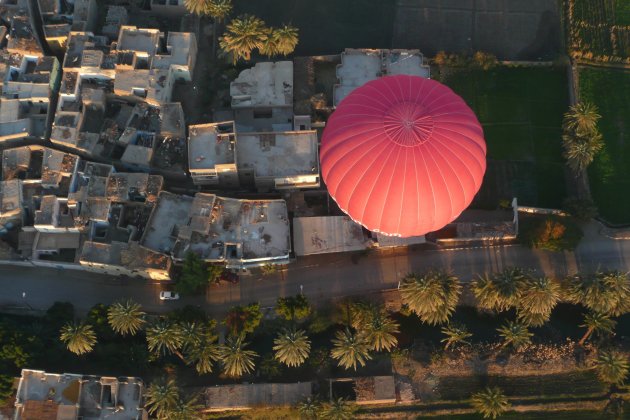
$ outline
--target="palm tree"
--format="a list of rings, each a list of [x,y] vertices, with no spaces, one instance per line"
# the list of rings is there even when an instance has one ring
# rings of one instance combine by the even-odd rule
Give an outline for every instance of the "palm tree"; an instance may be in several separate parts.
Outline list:
[[[576,304],[581,304],[592,311],[611,316],[618,316],[630,310],[630,282],[626,273],[622,273],[618,271],[606,271],[585,275],[576,274],[568,279],[566,294],[569,301]]]
[[[204,328],[200,323],[192,321],[193,322],[183,322],[178,324],[178,329],[182,336],[182,340],[181,349],[184,351],[188,351],[200,343],[202,339],[202,337],[206,332]]]
[[[399,343],[395,335],[399,332],[399,324],[389,317],[385,311],[378,309],[372,312],[371,317],[364,326],[362,332],[365,336],[366,339],[372,350],[379,351],[383,350],[389,352]]]
[[[199,15],[199,16],[203,15],[208,14],[209,8],[213,1],[214,0],[184,0],[184,5],[187,11],[193,14]]]
[[[248,15],[243,15],[234,19],[227,25],[227,29],[220,41],[220,45],[225,54],[231,55],[234,64],[241,58],[248,60],[250,59],[252,50],[262,47],[264,42],[267,38],[268,32],[264,21],[254,16]]]
[[[500,312],[505,311],[518,304],[522,291],[525,282],[527,277],[521,269],[512,267],[507,268],[500,272],[489,275],[480,276],[472,282],[471,287],[472,291],[476,298],[480,307],[490,310],[494,310]]]
[[[497,330],[504,341],[500,347],[501,349],[510,346],[517,351],[520,348],[531,343],[531,338],[533,335],[524,324],[512,321],[508,321],[505,325],[497,329]]]
[[[170,410],[178,403],[178,388],[174,380],[171,379],[165,382],[163,381],[153,382],[148,388],[145,393],[145,405],[149,414],[154,415],[159,419],[168,419]]]
[[[232,4],[232,0],[213,0],[208,3],[207,13],[218,23],[222,22],[231,12],[233,7]]]
[[[597,312],[590,312],[584,315],[584,323],[579,326],[588,329],[580,340],[578,345],[582,345],[595,333],[600,336],[612,334],[616,325],[616,321],[612,319],[608,316]]]
[[[273,349],[275,352],[274,358],[290,367],[296,367],[301,365],[307,358],[310,352],[310,341],[303,330],[285,329],[274,341]]]
[[[320,403],[315,399],[308,397],[307,399],[297,404],[297,408],[302,417],[308,419],[312,419],[312,420],[316,419],[320,411],[321,407]]]
[[[219,352],[223,365],[223,373],[230,377],[236,378],[253,371],[254,367],[254,363],[253,359],[258,356],[256,352],[251,350],[247,350],[244,348],[250,344],[245,342],[244,341],[244,334],[239,334],[241,335],[227,337],[224,345],[220,346]]]
[[[471,403],[473,407],[478,413],[482,414],[484,418],[490,418],[495,419],[510,408],[510,404],[507,399],[507,398],[498,387],[488,387],[483,390],[472,395],[471,399]]]
[[[168,410],[168,414],[167,418],[170,420],[201,420],[205,417],[201,415],[200,411],[204,406],[198,402],[199,398],[198,396],[194,396],[189,399],[183,399],[180,397],[174,405]]]
[[[141,310],[141,305],[132,301],[131,298],[123,302],[117,302],[111,305],[108,310],[107,316],[109,324],[113,331],[124,336],[128,334],[133,335],[140,331],[145,322],[145,312]]]
[[[411,274],[407,275],[401,282],[400,291],[403,302],[408,306],[410,310],[417,314],[422,321],[433,325],[446,322],[455,309],[461,293],[461,286],[457,277],[443,272],[435,271],[430,271],[423,275]]]
[[[276,45],[277,53],[287,56],[289,54],[293,53],[299,41],[298,34],[298,29],[292,26],[288,25],[283,25],[282,27],[273,30],[273,37],[276,41]]]
[[[567,161],[568,165],[576,172],[580,172],[584,170],[593,162],[595,155],[601,151],[604,147],[603,136],[597,131],[587,136],[581,136],[570,134],[564,134],[562,137],[563,155]]]
[[[598,113],[598,109],[594,104],[587,102],[580,102],[570,107],[570,108],[564,117],[564,124],[565,130],[575,131],[579,135],[583,135],[594,132],[597,128],[597,122],[601,117]]]
[[[273,28],[267,28],[266,37],[259,49],[260,54],[265,55],[268,59],[275,55],[279,53],[278,46],[278,37],[276,33]],[[263,266],[263,275],[272,274],[266,272],[265,266]]]
[[[627,357],[623,354],[612,351],[608,351],[599,353],[595,366],[597,370],[598,376],[602,382],[622,386],[628,374],[630,369],[630,364]]]
[[[184,337],[181,330],[181,326],[177,323],[170,322],[169,320],[163,318],[146,328],[146,338],[149,351],[150,351],[157,355],[165,355],[173,353],[177,355],[181,360],[185,360],[180,351],[184,342]]]
[[[518,317],[520,321],[532,326],[542,326],[549,318],[553,309],[561,299],[561,287],[559,283],[554,280],[547,277],[539,277],[535,278],[529,277],[524,282],[520,297],[518,304]]]
[[[338,360],[338,365],[348,369],[352,366],[356,371],[357,363],[361,366],[365,365],[366,361],[371,359],[371,355],[369,353],[370,346],[363,334],[354,334],[347,328],[343,331],[337,331],[336,338],[332,340],[333,346],[331,353],[332,358]]]
[[[187,363],[190,365],[194,365],[198,374],[207,374],[212,372],[213,367],[213,363],[219,360],[221,356],[217,341],[218,337],[209,328],[205,331],[204,331],[198,336],[199,338],[190,344],[186,356]]]
[[[91,352],[96,342],[96,335],[92,326],[86,323],[67,323],[61,328],[60,335],[61,341],[67,346],[68,350],[78,355]]]
[[[355,405],[350,403],[342,398],[338,398],[338,399],[324,405],[321,412],[320,417],[324,419],[331,420],[350,420],[355,418],[354,414],[357,408]]]
[[[460,344],[471,344],[466,340],[473,335],[469,332],[464,324],[452,323],[441,329],[441,331],[446,337],[440,341],[445,344],[445,350]]]

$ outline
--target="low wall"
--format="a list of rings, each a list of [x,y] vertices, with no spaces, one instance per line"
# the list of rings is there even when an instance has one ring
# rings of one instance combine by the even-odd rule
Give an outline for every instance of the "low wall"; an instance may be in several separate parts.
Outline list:
[[[562,216],[569,216],[569,214],[562,210],[556,209],[543,208],[524,206],[518,206],[517,209],[520,212],[528,213],[533,214],[553,215]]]

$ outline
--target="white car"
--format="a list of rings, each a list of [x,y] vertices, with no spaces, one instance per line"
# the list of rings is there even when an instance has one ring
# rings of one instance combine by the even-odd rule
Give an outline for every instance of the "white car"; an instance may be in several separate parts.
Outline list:
[[[179,298],[179,294],[175,292],[169,291],[161,291],[159,296],[160,300],[178,300]]]

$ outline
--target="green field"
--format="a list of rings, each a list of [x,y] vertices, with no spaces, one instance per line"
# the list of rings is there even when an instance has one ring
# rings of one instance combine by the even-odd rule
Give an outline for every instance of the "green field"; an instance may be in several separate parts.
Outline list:
[[[253,14],[260,17],[269,25],[276,26],[285,23],[289,23],[299,28],[300,41],[296,49],[296,55],[315,55],[338,54],[346,48],[391,48],[395,6],[395,0],[316,0],[234,0],[234,16],[244,13]]]
[[[626,0],[572,0],[574,5],[573,12],[573,30],[576,36],[572,41],[572,49],[604,56],[615,56],[625,58],[630,57],[630,29],[626,28],[630,25],[630,1]]]
[[[599,126],[605,140],[605,148],[596,158],[589,171],[589,177],[593,197],[600,210],[600,214],[608,221],[612,223],[630,223],[630,195],[626,192],[630,191],[630,101],[630,72],[610,69],[581,68],[579,74],[579,84],[581,100],[591,101],[597,105],[602,116]]]
[[[557,411],[551,412],[547,411],[533,412],[516,412],[512,411],[501,415],[499,419],[528,420],[547,420],[551,418],[555,420],[597,420],[612,419],[615,417],[596,411]],[[436,420],[444,419],[455,420],[480,420],[484,418],[479,414],[463,414],[465,415],[432,416],[431,419]],[[417,417],[420,419],[429,417]]]
[[[616,0],[615,5],[615,18],[616,24],[621,25],[630,25],[630,2],[627,0]]]
[[[477,70],[457,72],[446,78],[445,83],[462,96],[475,112],[483,126],[488,148],[488,168],[483,186],[473,205],[481,207],[494,207],[500,198],[518,197],[520,204],[558,208],[566,196],[564,172],[564,161],[561,155],[561,124],[568,105],[568,90],[565,69],[500,67],[489,71]]]

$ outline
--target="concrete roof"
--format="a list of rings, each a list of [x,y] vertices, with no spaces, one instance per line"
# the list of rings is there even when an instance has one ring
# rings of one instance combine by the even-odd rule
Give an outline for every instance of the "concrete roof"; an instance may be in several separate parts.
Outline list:
[[[336,72],[340,83],[334,87],[334,102],[337,106],[350,92],[368,82],[383,76],[401,74],[414,75],[426,78],[430,78],[430,67],[424,64],[424,57],[419,50],[346,49],[341,56],[342,63],[338,66]]]
[[[170,70],[168,69],[161,69],[141,70],[135,69],[133,70],[126,70],[118,71],[114,83],[114,90],[116,94],[122,95],[132,95],[133,89],[135,88],[147,90],[145,99],[160,103],[166,102],[170,93],[166,90],[166,86]]]
[[[80,258],[80,262],[88,262],[112,265],[121,265],[121,253],[122,249],[126,248],[127,244],[122,242],[102,243],[90,241],[85,241],[82,248]]]
[[[278,383],[268,384],[264,383],[252,384],[238,384],[209,387],[205,389],[205,403],[207,408],[211,410],[217,410],[251,408],[261,406],[285,406],[294,405],[312,395],[312,386],[311,382],[305,382],[303,383]]]
[[[217,165],[236,164],[236,157],[234,127],[234,122],[226,122],[222,123],[215,123],[195,125],[189,126],[188,150],[188,162],[190,170],[209,169],[214,169]]]
[[[179,138],[183,139],[185,137],[186,127],[185,117],[181,103],[165,103],[160,106],[160,134],[164,137]]]
[[[144,384],[139,378],[123,377],[118,378],[71,374],[53,374],[35,370],[23,369],[18,388],[16,399],[16,419],[73,419],[78,415],[87,420],[99,420],[103,419],[118,420],[136,420],[146,414],[142,408],[142,395]]]
[[[305,131],[276,132],[266,133],[238,133],[236,149],[239,168],[253,168],[257,177],[276,177],[319,174],[318,149],[318,139],[316,130]]]
[[[120,159],[123,163],[133,164],[147,167],[149,166],[153,156],[153,148],[137,145],[128,145],[125,149],[124,153]]]
[[[159,29],[138,28],[134,26],[121,26],[116,48],[120,51],[129,51],[144,52],[151,56],[156,54],[159,42],[160,34]]]
[[[404,238],[393,236],[384,235],[380,233],[377,233],[377,240],[379,248],[388,247],[393,247],[406,246],[425,243],[426,241],[424,235],[418,236],[408,237]]]
[[[299,256],[317,254],[363,250],[367,248],[369,242],[360,225],[356,223],[346,216],[324,216],[322,217],[298,217],[293,219],[293,241],[295,253]]]
[[[107,198],[112,201],[120,202],[131,201],[136,201],[138,197],[142,197],[148,202],[153,202],[157,200],[158,193],[160,192],[164,181],[162,176],[156,175],[151,175],[144,173],[113,173],[108,177],[107,186]]]
[[[193,33],[183,32],[169,32],[166,42],[167,54],[161,53],[155,56],[152,65],[153,68],[161,68],[165,69],[172,65],[188,66],[191,59],[191,48],[193,48],[196,41],[195,35]]]
[[[61,231],[63,232],[38,232],[36,237],[35,248],[37,250],[47,250],[70,249],[78,249],[80,246],[80,232]]]
[[[195,252],[204,259],[219,261],[230,260],[244,262],[263,261],[288,258],[290,247],[288,215],[285,200],[246,200],[218,197],[211,194],[198,193],[195,197],[179,196],[162,190],[141,241],[141,245],[156,251],[170,253],[176,258],[181,259],[188,252]],[[234,248],[227,248],[232,243]]]
[[[265,107],[277,106],[284,107],[293,107],[293,61],[282,61],[280,62],[266,62],[256,63],[254,67],[242,71],[237,78],[230,85],[230,94],[232,98],[232,108]]]
[[[0,181],[0,223],[5,224],[10,221],[17,222],[15,221],[20,221],[22,212],[22,202],[21,185],[22,181],[17,179],[5,181]]]
[[[185,223],[190,209],[192,205],[193,198],[188,196],[180,196],[163,191],[159,195],[157,203],[153,211],[142,238],[140,244],[151,250],[167,253],[173,249],[175,243],[174,228],[179,224]]]

